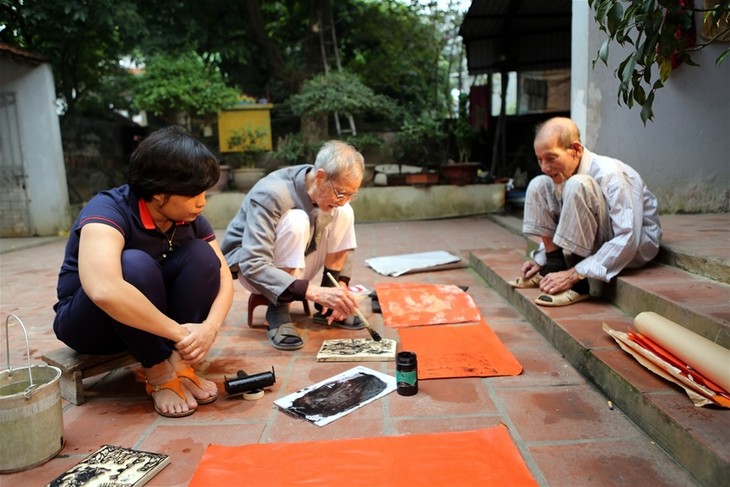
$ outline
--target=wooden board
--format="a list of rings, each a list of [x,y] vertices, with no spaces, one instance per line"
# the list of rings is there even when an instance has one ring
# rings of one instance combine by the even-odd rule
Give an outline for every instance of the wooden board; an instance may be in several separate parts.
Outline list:
[[[382,339],[379,343],[371,339],[359,338],[357,339],[332,339],[324,341],[317,355],[317,361],[324,362],[356,362],[379,361],[394,361],[395,359],[397,341],[389,339]]]

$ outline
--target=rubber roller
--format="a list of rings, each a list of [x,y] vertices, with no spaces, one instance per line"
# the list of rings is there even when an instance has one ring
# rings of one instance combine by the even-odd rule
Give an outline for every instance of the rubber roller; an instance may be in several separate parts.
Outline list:
[[[235,378],[230,379],[224,378],[224,386],[226,393],[230,395],[237,394],[243,394],[244,399],[251,400],[260,399],[263,395],[263,389],[272,385],[276,382],[274,369],[273,366],[271,372],[266,372],[252,375],[248,375],[245,371],[239,370]]]

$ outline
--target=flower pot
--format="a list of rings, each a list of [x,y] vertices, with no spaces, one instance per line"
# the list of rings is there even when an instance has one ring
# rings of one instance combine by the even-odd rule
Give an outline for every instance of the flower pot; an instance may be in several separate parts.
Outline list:
[[[448,184],[457,185],[464,185],[473,183],[476,178],[478,169],[482,165],[477,162],[466,162],[464,163],[460,163],[448,164],[442,167],[442,173]]]
[[[369,186],[373,183],[375,175],[375,164],[364,164],[365,169],[361,183],[361,187],[365,187]]]
[[[218,193],[228,188],[228,184],[231,177],[231,167],[227,165],[220,165],[220,176],[218,182],[212,187],[208,191],[208,193]]]
[[[406,174],[395,173],[397,174],[387,174],[387,186],[401,186],[406,184]]]
[[[260,179],[265,175],[265,170],[258,168],[239,168],[233,170],[233,185],[239,192],[248,192],[256,183]]]
[[[417,186],[425,186],[438,184],[439,180],[439,176],[437,173],[429,172],[425,172],[421,173],[407,174],[406,177],[406,184]]]

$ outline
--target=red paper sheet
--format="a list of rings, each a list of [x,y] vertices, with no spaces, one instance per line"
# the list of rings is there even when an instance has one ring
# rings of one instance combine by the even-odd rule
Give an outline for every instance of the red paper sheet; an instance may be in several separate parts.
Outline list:
[[[470,377],[509,376],[519,375],[522,371],[522,366],[500,340],[482,318],[481,323],[474,325],[449,325],[433,327],[422,327],[406,328],[399,330],[401,341],[401,349],[416,352],[418,364],[418,379]]]
[[[394,328],[425,325],[449,324],[480,321],[481,317],[479,310],[469,295],[457,286],[453,285],[443,285],[408,283],[393,283],[391,284],[380,284],[375,286],[385,325]]]
[[[275,486],[371,486],[450,485],[463,487],[472,486],[538,486],[522,459],[505,426],[501,425],[493,428],[473,431],[339,440],[228,446],[211,445],[207,449],[188,487],[203,487],[228,485]]]

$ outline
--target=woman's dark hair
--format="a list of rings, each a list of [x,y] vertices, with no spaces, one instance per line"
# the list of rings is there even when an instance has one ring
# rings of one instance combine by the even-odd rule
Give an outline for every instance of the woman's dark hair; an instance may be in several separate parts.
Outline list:
[[[170,126],[154,132],[141,142],[131,155],[128,170],[128,182],[133,192],[141,199],[148,201],[156,194],[195,196],[207,190],[218,181],[220,174],[219,162],[204,144],[195,139],[181,128],[176,126]]]

